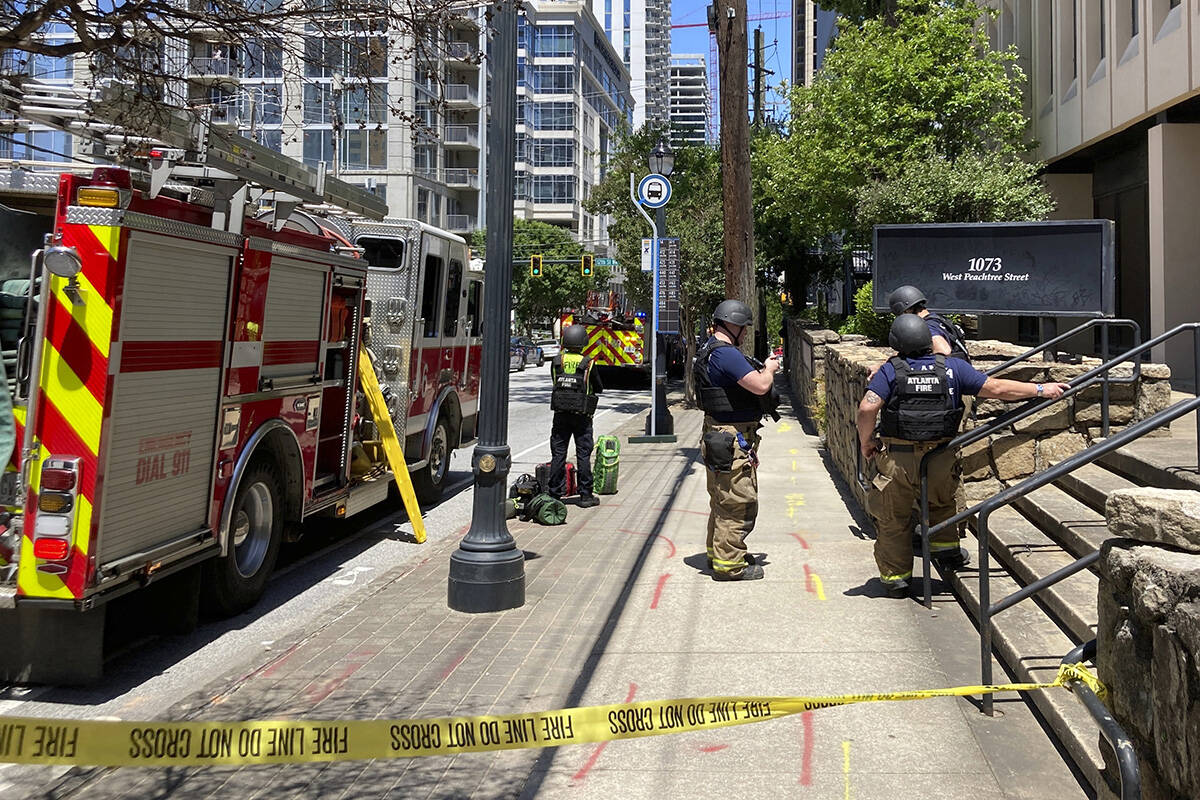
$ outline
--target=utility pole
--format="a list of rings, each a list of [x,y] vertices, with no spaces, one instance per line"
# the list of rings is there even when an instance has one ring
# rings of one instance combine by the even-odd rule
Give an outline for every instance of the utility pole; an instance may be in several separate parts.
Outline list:
[[[723,190],[725,291],[727,298],[742,300],[753,308],[758,303],[755,282],[753,216],[750,171],[748,101],[747,0],[714,0],[714,13],[709,14],[717,38],[720,93],[722,186]],[[751,353],[753,337],[747,337],[742,348]]]
[[[762,108],[763,102],[763,58],[764,36],[761,26],[754,29],[754,57],[753,124],[756,131],[761,127],[763,120]]]
[[[512,254],[515,120],[516,108],[517,0],[496,0],[492,3],[494,31],[488,53],[494,82],[493,101],[490,110],[487,161],[487,173],[493,200],[487,207],[487,217],[481,394],[479,404],[479,440],[471,463],[475,484],[471,525],[458,550],[450,557],[448,607],[461,612],[488,612],[520,607],[525,603],[524,556],[506,527],[505,498],[512,453],[507,441],[508,387],[508,362],[512,297]]]

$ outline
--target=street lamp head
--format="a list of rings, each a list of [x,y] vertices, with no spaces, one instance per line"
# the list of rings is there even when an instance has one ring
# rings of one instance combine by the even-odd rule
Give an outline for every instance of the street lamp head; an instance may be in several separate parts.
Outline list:
[[[662,137],[648,156],[648,164],[651,172],[668,177],[672,174],[674,165],[674,153],[667,140]]]

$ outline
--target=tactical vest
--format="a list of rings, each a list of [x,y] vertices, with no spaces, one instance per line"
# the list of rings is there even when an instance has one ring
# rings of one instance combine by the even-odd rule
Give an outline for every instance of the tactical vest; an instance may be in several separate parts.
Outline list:
[[[890,361],[896,373],[893,389],[882,412],[880,431],[883,436],[914,441],[930,441],[951,438],[957,434],[964,409],[956,407],[945,365],[945,355],[937,354],[933,370],[914,370],[903,357],[895,356]]]
[[[951,349],[949,356],[969,362],[970,358],[966,344],[965,334],[960,326],[936,313],[930,312],[925,320],[934,322],[941,330]]]
[[[766,395],[757,395],[736,383],[731,386],[718,387],[713,385],[709,377],[709,362],[713,351],[721,347],[733,347],[732,344],[717,339],[705,344],[697,355],[693,363],[693,370],[697,393],[697,400],[701,408],[707,413],[723,414],[748,411],[756,411],[761,415],[770,414],[774,419],[779,420],[777,409],[779,399],[774,389]],[[762,366],[748,357],[749,363],[757,368]]]
[[[591,415],[597,406],[597,397],[591,392],[590,373],[592,366],[590,359],[580,354],[568,352],[554,358],[551,363],[551,373],[553,384],[551,396],[551,410],[557,411]]]

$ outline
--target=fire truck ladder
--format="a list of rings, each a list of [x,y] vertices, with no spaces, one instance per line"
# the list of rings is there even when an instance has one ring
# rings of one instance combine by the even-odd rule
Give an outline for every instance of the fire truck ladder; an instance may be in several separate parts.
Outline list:
[[[384,219],[388,204],[368,190],[326,175],[323,163],[316,169],[211,122],[211,109],[185,109],[156,104],[152,109],[146,99],[136,97],[131,89],[113,82],[86,89],[27,80],[20,88],[5,87],[0,95],[0,106],[17,117],[15,124],[39,124],[67,132],[91,144],[93,156],[114,161],[136,159],[145,161],[150,178],[150,197],[156,197],[169,180],[211,183],[216,202],[213,226],[237,231],[250,184],[275,193],[276,225],[281,228],[293,209],[304,203],[335,207],[372,219]],[[122,126],[121,120],[130,119],[130,109],[146,106],[149,113],[136,133]]]

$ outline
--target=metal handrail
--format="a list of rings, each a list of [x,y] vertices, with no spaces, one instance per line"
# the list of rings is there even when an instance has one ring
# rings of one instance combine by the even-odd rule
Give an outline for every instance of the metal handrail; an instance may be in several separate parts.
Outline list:
[[[978,514],[977,529],[979,560],[981,682],[986,685],[992,682],[991,640],[992,636],[991,617],[1062,579],[1087,567],[1096,560],[1098,554],[1091,554],[1034,583],[993,605],[990,600],[990,535],[988,520],[993,511],[1099,458],[1188,413],[1195,411],[1200,425],[1200,395],[1170,406],[1112,436],[1077,453],[1048,469],[930,527],[928,503],[928,460],[934,453],[943,451],[953,443],[970,438],[971,431],[926,454],[922,462],[920,491],[922,547],[926,606],[930,605],[930,576],[929,543],[931,535]],[[1193,352],[1197,374],[1200,375],[1200,323],[1184,323],[1134,348],[1080,377],[1081,383],[1072,387],[1064,396],[1077,391],[1094,381],[1097,374],[1187,331],[1193,334]],[[984,714],[993,715],[992,695],[985,695],[982,702]],[[1200,435],[1196,443],[1200,462]],[[1043,407],[1044,403],[1027,410],[1031,411]]]
[[[1105,705],[1083,680],[1067,680],[1066,685],[1082,703],[1097,723],[1101,733],[1110,746],[1116,758],[1120,782],[1120,800],[1141,800],[1140,767],[1132,739],[1119,724]],[[1078,664],[1084,661],[1096,661],[1096,639],[1087,642],[1074,647],[1062,660],[1061,664]]]

